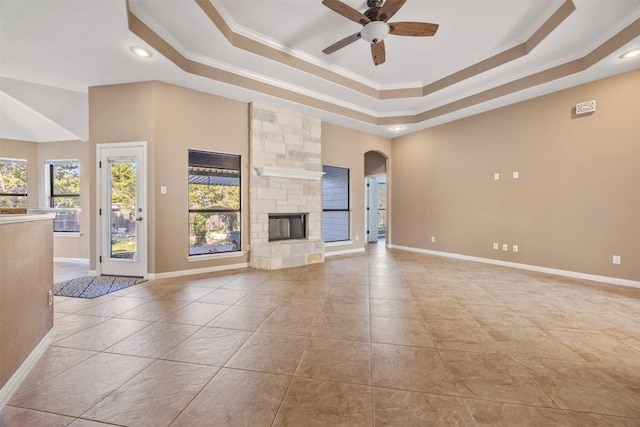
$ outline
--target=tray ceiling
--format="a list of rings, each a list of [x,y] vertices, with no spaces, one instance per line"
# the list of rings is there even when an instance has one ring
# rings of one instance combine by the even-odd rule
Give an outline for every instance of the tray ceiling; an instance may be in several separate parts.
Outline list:
[[[263,102],[305,110],[333,122],[387,136],[405,133],[640,67],[640,59],[622,61],[621,53],[640,46],[640,0],[456,0],[452,1],[408,0],[391,21],[433,22],[441,25],[434,37],[407,37],[390,35],[385,39],[386,63],[374,66],[368,44],[362,39],[328,56],[322,53],[323,48],[361,29],[361,25],[338,15],[317,0],[147,0],[78,2],[62,1],[1,2],[1,75],[8,83],[17,80],[86,94],[90,86],[155,79],[240,100]],[[148,47],[155,54],[148,60],[135,59],[128,49],[135,44]],[[342,0],[346,4],[362,12],[367,8],[365,0]],[[402,131],[392,131],[395,125],[403,125]]]

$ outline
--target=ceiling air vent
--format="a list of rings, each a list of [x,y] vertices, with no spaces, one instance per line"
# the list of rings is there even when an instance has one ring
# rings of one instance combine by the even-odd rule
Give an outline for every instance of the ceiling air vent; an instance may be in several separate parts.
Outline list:
[[[591,113],[595,111],[596,109],[596,101],[594,100],[593,100],[585,102],[579,103],[576,105],[576,115]]]

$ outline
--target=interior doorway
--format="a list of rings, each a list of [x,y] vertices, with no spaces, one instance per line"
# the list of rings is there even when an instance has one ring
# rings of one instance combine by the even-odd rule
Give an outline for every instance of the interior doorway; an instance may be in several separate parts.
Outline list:
[[[365,152],[365,234],[367,243],[380,243],[385,246],[389,234],[388,225],[388,206],[387,202],[388,192],[387,183],[388,179],[387,172],[387,157],[381,153],[376,151]]]

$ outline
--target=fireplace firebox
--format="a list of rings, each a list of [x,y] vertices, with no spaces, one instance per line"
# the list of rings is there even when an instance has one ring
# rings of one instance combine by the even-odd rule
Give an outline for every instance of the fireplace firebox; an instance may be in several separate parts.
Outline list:
[[[307,229],[306,223],[307,213],[292,213],[290,214],[269,214],[268,229],[269,227],[269,241],[296,240],[306,239]]]

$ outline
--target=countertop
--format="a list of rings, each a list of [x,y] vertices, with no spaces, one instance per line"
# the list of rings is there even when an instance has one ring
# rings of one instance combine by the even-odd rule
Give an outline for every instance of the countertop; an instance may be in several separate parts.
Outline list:
[[[55,218],[55,213],[48,213],[46,214],[0,214],[0,224],[22,222],[46,220]]]

